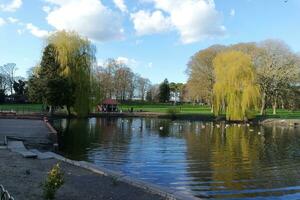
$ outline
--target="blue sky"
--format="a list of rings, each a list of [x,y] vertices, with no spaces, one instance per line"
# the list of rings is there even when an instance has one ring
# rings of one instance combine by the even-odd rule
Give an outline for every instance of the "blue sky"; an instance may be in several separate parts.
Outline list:
[[[294,0],[250,0],[0,0],[0,65],[10,62],[16,63],[19,75],[26,76],[26,71],[39,62],[45,42],[45,38],[54,31],[63,29],[74,30],[91,39],[97,48],[97,58],[100,65],[106,58],[116,58],[126,63],[136,72],[149,79],[154,83],[159,83],[165,78],[177,82],[185,82],[187,78],[185,74],[186,64],[191,56],[196,52],[213,44],[231,44],[241,42],[258,42],[270,38],[283,40],[296,52],[300,52],[300,0]]]

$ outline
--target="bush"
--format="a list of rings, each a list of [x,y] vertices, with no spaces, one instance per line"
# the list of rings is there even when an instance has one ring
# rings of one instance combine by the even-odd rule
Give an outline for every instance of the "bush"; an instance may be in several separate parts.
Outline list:
[[[56,191],[64,184],[63,173],[60,168],[60,166],[61,165],[57,164],[48,172],[47,180],[46,178],[44,185],[43,183],[43,190],[44,198],[48,200],[53,200],[55,197]]]

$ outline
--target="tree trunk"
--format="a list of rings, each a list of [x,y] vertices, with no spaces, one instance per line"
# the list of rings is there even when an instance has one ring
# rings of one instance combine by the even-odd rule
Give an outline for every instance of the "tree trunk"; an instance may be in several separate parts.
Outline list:
[[[53,106],[49,106],[49,112],[50,116],[52,116],[54,112],[54,110]]]
[[[281,98],[281,108],[284,109],[285,109],[285,104],[283,98]]]
[[[72,116],[71,115],[70,106],[67,106],[68,117]]]
[[[214,113],[214,106],[215,105],[211,104],[211,113]]]
[[[266,115],[266,95],[264,92],[262,96],[262,101],[260,113],[262,115]]]
[[[272,106],[273,108],[273,115],[277,114],[276,110],[277,108],[277,100],[275,100]]]

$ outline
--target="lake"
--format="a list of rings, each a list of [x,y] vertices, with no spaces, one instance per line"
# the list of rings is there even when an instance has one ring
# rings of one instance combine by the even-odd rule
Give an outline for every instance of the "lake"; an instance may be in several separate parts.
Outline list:
[[[300,130],[290,127],[269,127],[232,124],[228,126],[224,122],[220,123],[192,121],[174,121],[166,119],[142,118],[89,118],[91,119],[54,120],[53,125],[59,132],[59,149],[62,154],[70,159],[87,161],[115,170],[121,171],[133,177],[200,197],[204,194],[212,198],[220,198],[245,199],[249,198],[272,199],[300,199]]]

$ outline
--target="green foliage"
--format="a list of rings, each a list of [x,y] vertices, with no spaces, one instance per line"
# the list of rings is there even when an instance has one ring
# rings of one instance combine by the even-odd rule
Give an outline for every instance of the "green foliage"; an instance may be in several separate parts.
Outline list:
[[[1,89],[0,90],[0,103],[4,103],[5,101],[5,90]]]
[[[53,200],[58,189],[64,184],[64,180],[63,176],[64,176],[63,172],[62,172],[59,164],[56,164],[48,173],[47,179],[45,181],[43,185],[43,190],[44,198],[48,200]]]
[[[214,85],[214,96],[215,114],[218,115],[225,111],[227,120],[246,120],[252,117],[252,112],[253,108],[257,108],[260,96],[259,87],[256,83],[256,76],[255,71],[249,56],[241,52],[235,51],[229,51],[219,54],[214,60],[214,69],[216,81]]]
[[[19,82],[14,81],[13,88],[15,92],[14,97],[17,102],[24,102],[25,100],[25,93],[27,88],[26,87],[26,82],[25,82],[21,80],[17,81]]]
[[[59,71],[60,75],[71,80],[74,85],[74,98],[75,96],[74,105],[74,109],[78,116],[86,116],[90,109],[91,87],[91,68],[95,61],[95,49],[93,45],[87,39],[80,37],[77,33],[73,32],[60,31],[55,33],[49,37],[48,42],[54,46],[56,50],[56,61],[60,64]]]
[[[44,82],[37,76],[39,75],[32,75],[29,77],[28,84],[28,97],[30,102],[35,103],[41,103],[43,102],[44,92],[45,87],[44,86]]]
[[[160,84],[159,89],[159,101],[162,102],[168,102],[170,98],[170,88],[169,83],[167,79],[165,79],[163,83]]]

